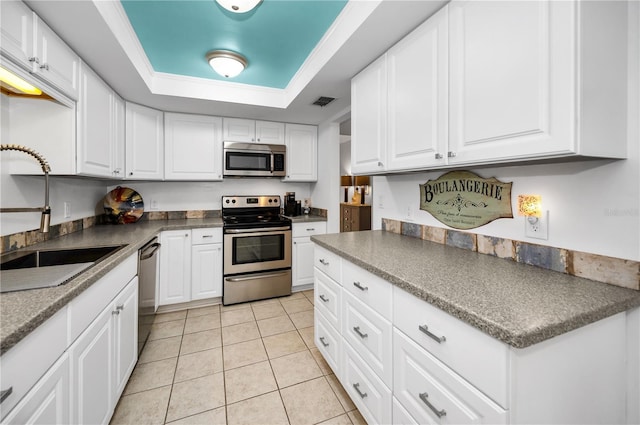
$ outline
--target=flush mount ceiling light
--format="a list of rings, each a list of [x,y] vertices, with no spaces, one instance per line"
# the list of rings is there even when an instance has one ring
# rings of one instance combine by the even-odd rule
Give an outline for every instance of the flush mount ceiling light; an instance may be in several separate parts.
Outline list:
[[[263,0],[216,0],[222,7],[229,11],[236,13],[245,13],[250,11],[260,4]]]
[[[206,58],[210,65],[218,74],[227,78],[233,78],[242,72],[246,67],[248,63],[245,57],[235,52],[224,50],[214,50],[206,53]]]

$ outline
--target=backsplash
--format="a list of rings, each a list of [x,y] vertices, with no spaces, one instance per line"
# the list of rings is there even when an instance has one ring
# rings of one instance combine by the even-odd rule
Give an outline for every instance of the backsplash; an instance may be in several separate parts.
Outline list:
[[[0,236],[0,254],[12,251],[39,243],[75,232],[90,228],[95,225],[108,223],[107,217],[103,213],[102,215],[83,218],[50,226],[50,231],[48,234],[42,233],[38,230],[31,230],[3,236]],[[149,211],[145,212],[139,221],[212,218],[221,217],[221,210],[186,210],[184,211]],[[311,208],[311,214],[326,218],[327,216],[327,209]]]
[[[640,262],[541,245],[533,244],[521,241],[499,238],[477,234],[390,219],[382,218],[382,230],[477,252],[564,273],[635,290],[640,290]]]

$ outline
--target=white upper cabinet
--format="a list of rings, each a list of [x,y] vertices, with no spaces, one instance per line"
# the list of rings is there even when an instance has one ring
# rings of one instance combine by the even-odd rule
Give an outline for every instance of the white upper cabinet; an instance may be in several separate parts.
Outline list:
[[[211,181],[222,180],[222,118],[209,116],[171,113],[165,113],[164,120],[165,150],[165,180],[206,180]]]
[[[448,127],[448,9],[446,6],[388,51],[387,56],[388,98],[388,140],[386,170],[403,170],[420,168],[426,165],[437,165],[445,163]]]
[[[46,24],[21,1],[2,0],[1,27],[0,26],[2,52],[16,64],[33,74],[38,75],[73,100],[78,100],[79,83],[78,78],[80,59]]]
[[[595,1],[569,1],[495,2],[454,0],[420,26],[352,80],[352,172],[358,174],[441,168],[449,166],[505,163],[577,156],[615,158],[626,158],[626,96],[627,2]]]
[[[20,1],[9,0],[5,1],[3,0],[1,4],[1,24],[0,28],[1,40],[0,45],[3,53],[12,58],[16,63],[21,65],[27,69],[31,70],[33,66],[29,60],[33,55],[33,28],[34,14],[25,4]]]
[[[227,141],[253,143],[255,142],[273,144],[285,144],[285,125],[279,122],[257,121],[248,119],[230,118],[223,118],[223,140]]]
[[[352,79],[351,90],[351,106],[352,132],[351,155],[351,168],[352,174],[378,173],[385,170],[387,134],[387,59],[386,53],[370,65]]]
[[[450,137],[451,164],[579,155],[623,158],[626,154],[625,116],[627,11],[626,2],[576,2],[572,1],[488,2],[459,1],[450,4],[450,84],[451,88]]]
[[[302,182],[309,181],[317,181],[317,127],[311,125],[285,124],[286,158],[286,177],[282,180],[287,181],[298,181]]]
[[[136,179],[147,180],[162,180],[164,173],[164,135],[163,112],[150,108],[126,102],[126,178],[132,180]]]
[[[114,91],[101,80],[87,65],[82,62],[80,76],[80,96],[77,105],[77,174],[101,177],[124,178],[124,104]]]

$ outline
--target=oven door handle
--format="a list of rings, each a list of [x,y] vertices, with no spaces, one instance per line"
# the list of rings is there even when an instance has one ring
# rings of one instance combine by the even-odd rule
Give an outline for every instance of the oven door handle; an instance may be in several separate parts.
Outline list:
[[[250,233],[265,232],[280,231],[287,230],[291,230],[291,228],[287,226],[283,226],[281,227],[260,228],[242,229],[225,229],[224,232],[228,234],[231,233],[235,234]]]
[[[256,275],[248,277],[228,278],[224,279],[230,282],[238,282],[250,280],[260,279],[265,278],[269,278],[281,276],[287,274],[287,272],[279,272],[281,273],[266,274]]]

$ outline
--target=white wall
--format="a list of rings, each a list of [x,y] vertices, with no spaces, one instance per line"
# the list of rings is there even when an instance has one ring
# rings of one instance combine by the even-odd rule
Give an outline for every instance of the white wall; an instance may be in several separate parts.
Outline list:
[[[129,187],[140,193],[145,204],[145,211],[153,211],[152,203],[156,202],[158,211],[211,210],[221,210],[221,197],[237,195],[280,195],[283,199],[286,192],[293,191],[299,200],[310,196],[310,183],[285,183],[278,179],[264,178],[229,178],[221,182],[131,182],[125,181],[109,185],[108,191],[119,185]],[[312,197],[312,204],[316,203]]]
[[[569,163],[538,165],[522,165],[471,170],[484,177],[495,177],[502,181],[513,181],[512,201],[515,212],[515,202],[518,194],[542,194],[543,208],[549,210],[549,240],[527,239],[524,234],[524,218],[500,219],[471,231],[476,233],[587,252],[638,261],[640,257],[640,68],[640,2],[630,2],[629,27],[629,61],[628,138],[629,142],[628,159],[617,161],[599,160]],[[426,212],[419,210],[419,184],[442,175],[445,171],[378,177],[374,178],[373,227],[380,228],[382,217],[419,223],[439,227],[446,227]]]

